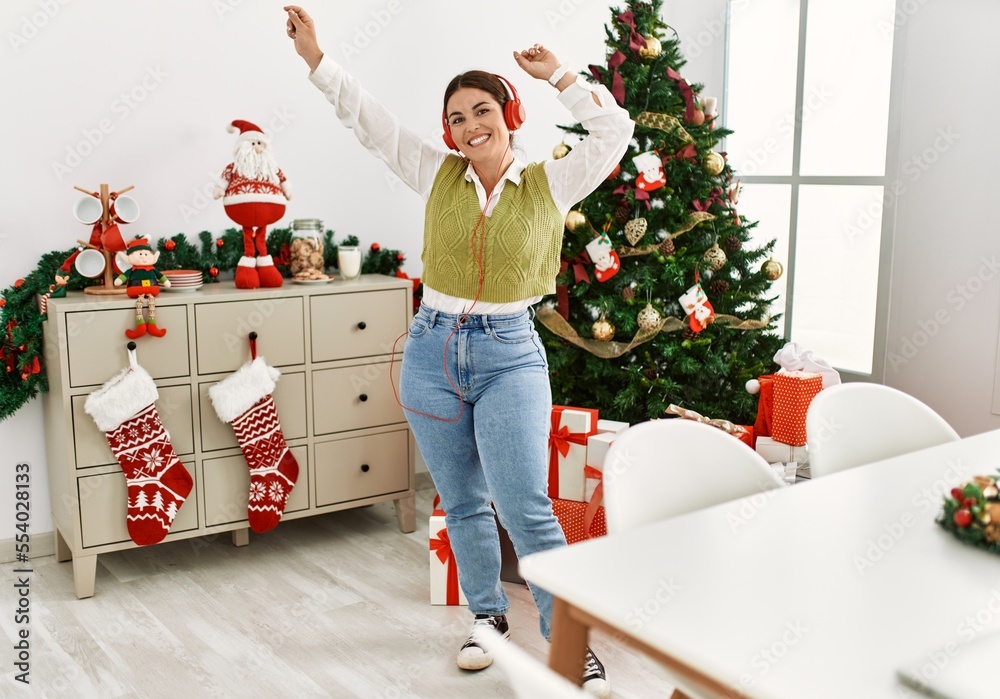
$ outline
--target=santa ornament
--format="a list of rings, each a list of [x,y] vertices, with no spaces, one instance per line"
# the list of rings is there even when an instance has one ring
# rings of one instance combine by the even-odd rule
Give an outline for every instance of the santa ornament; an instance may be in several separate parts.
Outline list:
[[[269,140],[258,126],[246,121],[236,119],[228,129],[239,134],[233,162],[227,165],[221,176],[226,183],[225,188],[218,186],[213,194],[216,199],[222,197],[226,215],[242,228],[244,236],[244,253],[238,263],[235,278],[236,288],[281,287],[283,280],[266,248],[266,228],[283,218],[290,195],[285,176],[277,165]]]

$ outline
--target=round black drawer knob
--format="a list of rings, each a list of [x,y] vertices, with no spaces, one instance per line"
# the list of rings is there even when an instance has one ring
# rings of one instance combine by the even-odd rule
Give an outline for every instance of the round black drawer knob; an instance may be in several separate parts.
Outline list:
[[[363,472],[367,472],[370,470],[370,466],[368,464],[365,464],[361,465],[361,471]]]
[[[368,398],[367,394],[362,394],[358,397],[361,402],[365,402],[369,399]]]
[[[358,330],[362,330],[366,329],[367,325],[364,321],[362,321],[357,324]]]

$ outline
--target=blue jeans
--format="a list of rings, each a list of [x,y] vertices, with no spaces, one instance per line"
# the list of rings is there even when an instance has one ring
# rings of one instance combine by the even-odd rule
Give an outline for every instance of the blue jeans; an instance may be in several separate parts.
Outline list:
[[[501,554],[491,501],[503,526],[508,532],[519,557],[565,545],[565,539],[547,494],[547,447],[550,428],[551,396],[546,355],[532,321],[531,310],[515,314],[468,316],[451,337],[462,315],[444,314],[422,306],[411,324],[403,358],[400,394],[412,432],[440,495],[452,548],[459,567],[459,581],[472,613],[498,615],[507,613],[510,604],[500,583]],[[553,596],[532,585],[531,590],[539,612],[541,633],[549,639]],[[445,364],[459,394],[445,376]],[[448,420],[433,419],[415,410]]]

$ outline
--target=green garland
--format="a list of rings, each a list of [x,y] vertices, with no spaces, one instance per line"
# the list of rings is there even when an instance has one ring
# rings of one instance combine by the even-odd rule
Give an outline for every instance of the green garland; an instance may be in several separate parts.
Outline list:
[[[959,488],[954,488],[944,499],[943,510],[936,522],[964,543],[984,549],[993,553],[1000,554],[1000,499],[995,477],[977,476]]]
[[[66,287],[54,286],[56,272],[77,248],[45,253],[31,272],[0,292],[0,421],[7,419],[38,394],[48,390],[43,357],[43,323],[46,318],[40,311],[38,297],[47,295],[64,296],[67,290],[76,291],[98,284],[101,280],[82,277],[72,266]],[[217,282],[219,273],[233,271],[243,253],[243,232],[232,227],[216,240],[209,231],[199,232],[197,245],[191,243],[183,233],[158,240],[156,247],[161,253],[156,267],[162,269],[194,269],[202,271],[206,282]],[[405,277],[399,270],[405,259],[400,251],[383,249],[375,242],[362,263],[362,272]],[[283,276],[291,276],[287,266],[291,229],[277,228],[270,232],[267,243]],[[325,231],[324,260],[326,267],[336,269],[337,249],[332,230]],[[342,245],[358,245],[357,236],[347,236]]]

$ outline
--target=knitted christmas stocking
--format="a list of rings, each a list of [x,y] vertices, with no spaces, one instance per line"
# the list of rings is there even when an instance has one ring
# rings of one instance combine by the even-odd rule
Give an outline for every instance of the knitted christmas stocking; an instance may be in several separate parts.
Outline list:
[[[266,364],[263,358],[255,358],[230,376],[209,389],[210,398],[219,417],[224,422],[231,423],[250,470],[250,480],[248,498],[248,517],[250,528],[259,533],[271,530],[278,524],[284,511],[288,497],[297,479],[299,468],[284,439],[271,394],[281,372]]]
[[[85,411],[92,416],[98,426],[106,435],[110,448],[120,464],[127,482],[127,529],[132,540],[140,546],[156,544],[166,536],[179,509],[192,489],[193,483],[191,476],[177,458],[154,405],[158,397],[157,389],[150,375],[136,363],[135,350],[129,350],[130,367],[118,374],[89,396],[85,404]]]

